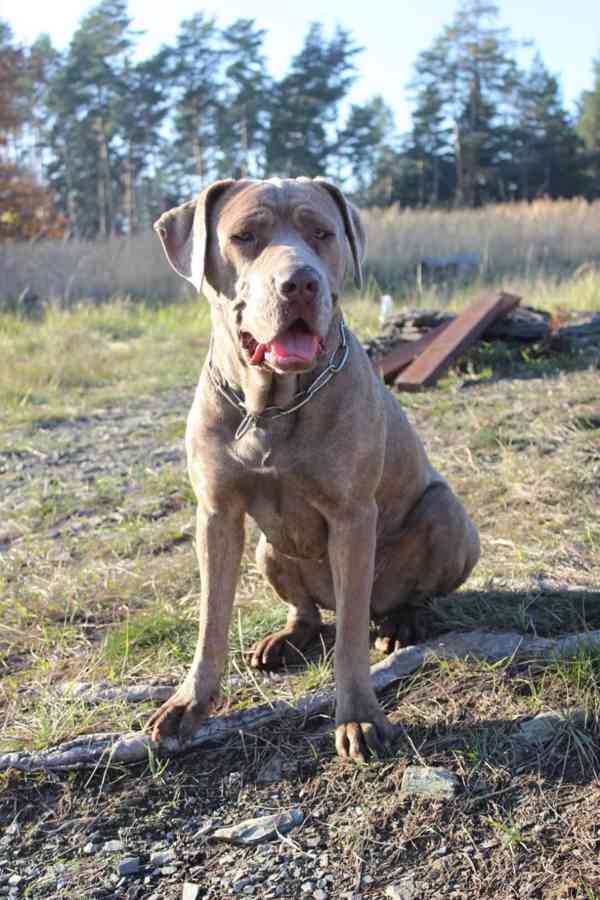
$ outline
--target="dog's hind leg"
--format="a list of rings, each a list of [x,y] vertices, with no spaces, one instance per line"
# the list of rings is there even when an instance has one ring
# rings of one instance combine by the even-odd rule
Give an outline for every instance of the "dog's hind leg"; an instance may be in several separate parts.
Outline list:
[[[431,485],[410,512],[398,533],[382,537],[377,548],[373,591],[371,601],[371,614],[378,627],[376,647],[388,653],[426,638],[425,622],[418,606],[431,596],[453,592],[468,578],[479,557],[479,539],[477,530],[460,502],[445,483],[439,482]]]
[[[302,657],[302,651],[319,632],[321,623],[320,613],[315,601],[310,595],[302,577],[301,563],[278,552],[262,534],[256,552],[257,566],[273,587],[279,596],[288,606],[288,616],[286,626],[280,631],[268,636],[257,642],[251,653],[250,662],[252,667],[262,669],[273,669],[281,666],[283,662],[299,662]]]

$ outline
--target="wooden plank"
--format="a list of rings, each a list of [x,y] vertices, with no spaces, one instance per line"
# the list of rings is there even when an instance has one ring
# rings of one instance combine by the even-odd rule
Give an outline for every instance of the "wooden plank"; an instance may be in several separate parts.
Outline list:
[[[433,385],[439,378],[479,337],[491,323],[514,308],[520,301],[520,297],[504,293],[484,297],[474,303],[448,325],[413,363],[409,365],[395,381],[395,385],[399,390],[414,391]]]
[[[451,322],[445,322],[432,329],[420,338],[413,340],[408,340],[393,349],[388,353],[378,358],[374,362],[375,367],[387,383],[392,382],[395,376],[421,354],[448,326]]]

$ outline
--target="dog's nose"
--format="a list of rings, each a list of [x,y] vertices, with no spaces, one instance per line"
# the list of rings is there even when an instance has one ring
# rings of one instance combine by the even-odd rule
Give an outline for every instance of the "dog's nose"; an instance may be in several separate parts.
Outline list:
[[[318,295],[320,290],[320,280],[318,272],[310,266],[306,265],[299,268],[289,275],[286,276],[278,285],[280,293],[286,297],[292,299],[314,300]]]

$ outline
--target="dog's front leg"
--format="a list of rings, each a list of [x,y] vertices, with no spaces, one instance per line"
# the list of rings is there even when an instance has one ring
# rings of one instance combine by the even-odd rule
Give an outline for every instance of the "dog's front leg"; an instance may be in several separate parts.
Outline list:
[[[329,524],[329,556],[333,576],[336,604],[336,749],[340,756],[364,762],[369,751],[381,752],[393,729],[379,705],[371,684],[369,661],[369,637],[370,603],[373,581],[376,538],[377,508],[374,501],[367,510],[355,511]]]
[[[225,509],[207,509],[200,498],[197,513],[196,540],[201,582],[199,633],[195,654],[188,674],[177,690],[152,716],[146,726],[155,741],[168,737],[176,737],[183,742],[189,740],[218,697],[220,680],[226,659],[229,624],[244,542],[243,507],[230,499]]]

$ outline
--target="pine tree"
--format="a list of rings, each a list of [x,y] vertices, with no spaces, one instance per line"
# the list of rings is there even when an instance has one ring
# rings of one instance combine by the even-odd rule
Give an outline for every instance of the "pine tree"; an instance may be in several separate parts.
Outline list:
[[[411,205],[424,206],[435,206],[442,202],[449,202],[456,186],[453,176],[453,158],[451,137],[452,131],[448,118],[444,110],[444,98],[437,83],[427,81],[421,85],[413,85],[412,132],[405,142],[406,163],[404,173],[405,192],[412,180],[414,184],[410,199]]]
[[[270,108],[270,122],[266,153],[266,169],[271,174],[294,176],[298,175],[315,176],[327,173],[336,145],[335,125],[338,117],[339,104],[347,94],[355,78],[354,57],[359,51],[348,32],[338,26],[331,40],[327,40],[319,23],[313,23],[308,30],[302,49],[292,60],[289,72],[274,86]]]
[[[46,140],[54,157],[48,168],[50,180],[60,197],[74,232],[82,236],[108,236],[118,228],[122,190],[119,182],[118,115],[122,92],[122,79],[129,65],[135,38],[127,12],[126,0],[102,0],[83,17],[49,86],[47,101],[50,123]]]
[[[583,92],[580,103],[577,131],[584,144],[586,152],[585,164],[591,178],[590,190],[593,196],[600,197],[600,54],[593,62],[594,85],[592,89]]]
[[[238,19],[221,33],[225,63],[223,97],[219,105],[217,142],[219,155],[218,168],[220,176],[239,177],[264,173],[265,165],[265,146],[268,126],[267,101],[271,87],[271,81],[266,70],[266,63],[263,51],[265,31],[257,27],[252,19]]]
[[[392,139],[394,128],[393,113],[379,95],[362,104],[352,104],[344,127],[338,132],[336,157],[347,170],[344,174],[351,178],[350,186],[357,202],[361,205],[368,205],[370,201],[370,186],[373,184],[382,155]]]
[[[195,192],[207,181],[216,174],[216,156],[219,104],[222,92],[221,69],[221,48],[219,44],[219,33],[215,20],[199,12],[181,23],[173,52],[173,65],[170,76],[175,90],[174,138],[170,163],[183,195],[189,195]]]
[[[152,207],[151,195],[147,196],[148,181],[141,182],[143,174],[152,183],[156,169],[160,169],[163,154],[167,154],[167,145],[161,130],[168,111],[169,86],[164,74],[171,65],[171,48],[163,47],[154,56],[133,65],[128,61],[121,74],[119,86],[120,97],[115,112],[118,163],[118,175],[122,190],[124,228],[131,235],[143,224],[147,226],[159,209]]]
[[[574,127],[563,105],[558,80],[547,68],[538,52],[529,72],[523,76],[517,90],[515,99],[517,119],[511,142],[513,158],[515,162],[519,199],[531,199],[538,196],[564,197],[573,196],[581,186],[577,156],[578,142]]]
[[[429,145],[437,144],[430,159],[452,156],[455,168],[455,205],[475,206],[493,196],[496,189],[498,159],[504,144],[503,115],[517,82],[517,68],[512,55],[514,44],[507,29],[496,26],[498,7],[489,0],[462,0],[452,25],[445,27],[430,49],[420,54],[416,60],[413,86],[422,110],[432,109],[435,116],[435,127],[429,130]],[[426,134],[428,129],[421,124],[421,135]],[[420,118],[424,124],[425,117],[421,111]]]

